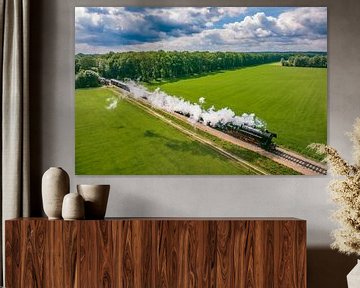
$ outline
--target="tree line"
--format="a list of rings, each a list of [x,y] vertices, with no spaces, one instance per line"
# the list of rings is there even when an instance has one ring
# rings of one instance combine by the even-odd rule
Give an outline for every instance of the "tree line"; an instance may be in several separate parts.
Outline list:
[[[77,54],[75,57],[75,72],[78,78],[83,81],[76,87],[92,87],[84,81],[83,76],[89,76],[93,77],[93,74],[87,73],[85,75],[84,71],[90,70],[105,78],[122,80],[127,79],[149,82],[160,81],[206,74],[223,70],[228,70],[280,61],[284,62],[293,57],[297,57],[295,53],[267,52],[262,53],[224,52],[200,52],[178,51],[161,51],[133,52],[121,52],[119,53],[111,52],[99,55],[93,55]],[[300,57],[313,57],[315,53],[305,53]]]
[[[283,66],[304,67],[313,67],[326,68],[327,66],[327,56],[325,55],[317,55],[313,56],[303,55],[297,55],[293,56],[290,56],[287,60],[284,58],[281,59],[281,65]]]

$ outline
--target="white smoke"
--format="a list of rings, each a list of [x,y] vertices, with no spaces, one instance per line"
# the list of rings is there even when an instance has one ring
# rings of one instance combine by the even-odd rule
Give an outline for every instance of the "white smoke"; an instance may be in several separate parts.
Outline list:
[[[110,97],[112,98],[108,98],[106,101],[109,103],[106,107],[107,110],[112,110],[116,109],[119,101],[120,100],[116,97]]]
[[[162,91],[158,88],[152,92],[148,91],[145,87],[132,81],[126,83],[130,90],[130,96],[136,99],[145,98],[153,107],[165,110],[169,112],[179,112],[189,117],[189,121],[193,123],[200,122],[210,126],[214,127],[218,124],[224,124],[231,123],[235,125],[239,125],[243,124],[254,127],[265,129],[267,124],[262,120],[258,118],[253,113],[249,114],[245,113],[240,116],[235,114],[235,112],[228,108],[223,108],[216,111],[214,106],[205,111],[200,105],[206,102],[204,97],[199,98],[199,104],[188,101],[178,97],[169,95]]]

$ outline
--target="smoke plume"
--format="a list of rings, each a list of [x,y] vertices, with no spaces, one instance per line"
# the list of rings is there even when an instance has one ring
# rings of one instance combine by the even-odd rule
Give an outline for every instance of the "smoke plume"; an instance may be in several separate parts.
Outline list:
[[[218,110],[216,110],[214,106],[206,110],[200,105],[206,102],[204,97],[199,98],[200,104],[192,103],[191,102],[178,97],[169,95],[162,91],[158,88],[151,92],[141,85],[132,81],[126,83],[131,92],[129,96],[138,99],[146,99],[151,106],[170,112],[177,112],[189,117],[189,121],[193,123],[200,122],[210,126],[214,127],[218,124],[226,124],[230,123],[236,125],[244,124],[250,126],[262,129],[266,129],[266,123],[260,119],[253,113],[249,114],[245,113],[241,115],[236,115],[234,111],[226,107]]]
[[[106,107],[107,110],[113,110],[117,108],[118,102],[119,101],[118,98],[114,97],[110,97],[112,98],[107,98],[108,105]]]

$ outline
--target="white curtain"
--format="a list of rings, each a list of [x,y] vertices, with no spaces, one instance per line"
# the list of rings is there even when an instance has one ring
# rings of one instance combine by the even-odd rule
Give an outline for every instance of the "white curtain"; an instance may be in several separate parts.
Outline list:
[[[2,267],[1,271],[4,271],[5,256],[4,251],[4,220],[13,218],[29,216],[29,123],[28,66],[29,20],[29,0],[0,0],[0,59],[1,67],[0,71],[1,99],[1,129],[2,139],[1,146],[2,150],[1,155],[1,172],[2,230],[2,253],[1,258]],[[1,280],[5,280],[3,276]]]

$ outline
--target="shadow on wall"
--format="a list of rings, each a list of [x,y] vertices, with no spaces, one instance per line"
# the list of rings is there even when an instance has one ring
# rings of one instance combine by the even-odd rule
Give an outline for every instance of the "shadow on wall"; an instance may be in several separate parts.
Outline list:
[[[347,288],[346,276],[352,269],[356,264],[356,256],[348,256],[327,248],[323,248],[315,249],[311,248],[307,250],[308,263],[308,267],[307,271],[308,277],[308,288]]]
[[[43,112],[42,102],[44,96],[42,92],[42,84],[44,80],[41,76],[43,75],[43,64],[41,61],[44,50],[44,43],[46,35],[43,34],[43,15],[47,12],[43,3],[44,0],[37,2],[30,2],[30,21],[29,66],[29,92],[30,128],[30,183],[31,197],[30,201],[31,212],[30,210],[31,216],[42,216],[41,186],[42,168],[41,170],[42,154],[42,140],[43,126],[42,122],[43,118]]]
[[[132,191],[125,193],[124,191],[121,198],[120,203],[126,203],[126,205],[122,205],[119,209],[118,201],[111,201],[114,193],[110,192],[110,196],[107,208],[108,214],[107,212],[106,217],[162,217],[165,215],[168,217],[182,217],[183,213],[175,207],[167,207],[158,202],[151,199],[146,199],[143,197],[139,197],[136,193],[136,191]],[[162,212],[158,215],[159,210]]]

